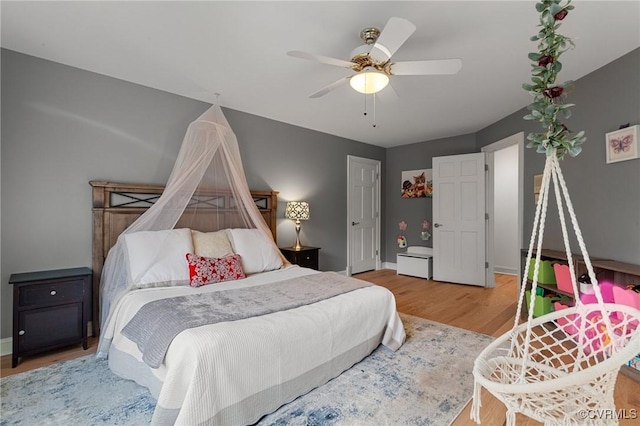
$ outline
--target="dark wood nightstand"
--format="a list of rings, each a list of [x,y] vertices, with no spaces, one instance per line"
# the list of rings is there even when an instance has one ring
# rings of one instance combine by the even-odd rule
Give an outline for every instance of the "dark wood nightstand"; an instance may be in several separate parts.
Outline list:
[[[319,270],[319,252],[320,248],[306,246],[302,246],[301,249],[297,250],[291,247],[281,247],[280,250],[288,261],[299,266]]]
[[[88,322],[90,318],[92,271],[88,267],[12,274],[8,282],[14,286],[13,316],[13,341],[12,368],[16,367],[19,357],[62,347],[81,343],[84,349],[87,349]]]

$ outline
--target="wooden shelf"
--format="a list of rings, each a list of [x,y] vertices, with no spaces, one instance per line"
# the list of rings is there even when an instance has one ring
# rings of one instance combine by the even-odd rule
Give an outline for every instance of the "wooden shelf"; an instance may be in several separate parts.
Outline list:
[[[636,284],[640,284],[640,265],[631,264],[608,259],[598,258],[590,258],[591,263],[597,276],[599,282],[607,280],[618,285]],[[539,252],[541,260],[556,260],[562,262],[568,263],[568,257],[565,251],[543,249]],[[556,285],[538,283],[537,286],[547,292],[567,296],[571,299],[571,304],[575,303],[576,295],[558,289]],[[576,278],[587,271],[583,256],[579,255],[571,254],[573,265],[575,269]],[[634,368],[627,365],[623,365],[620,372],[640,384],[640,372]],[[524,268],[528,251],[523,249],[521,252],[521,271],[526,277],[527,272]],[[527,319],[526,305],[522,312],[522,318]],[[530,289],[532,284],[531,280],[526,280],[527,289]],[[537,251],[532,252],[532,258],[535,259]]]
[[[594,268],[605,269],[611,271],[618,272],[631,275],[635,275],[640,277],[640,265],[629,264],[612,260],[598,259],[596,260],[592,260],[592,265]]]
[[[561,290],[557,288],[557,285],[547,284],[538,283],[537,286],[544,289],[558,294],[561,295],[567,296],[573,299],[574,298],[574,294]]]

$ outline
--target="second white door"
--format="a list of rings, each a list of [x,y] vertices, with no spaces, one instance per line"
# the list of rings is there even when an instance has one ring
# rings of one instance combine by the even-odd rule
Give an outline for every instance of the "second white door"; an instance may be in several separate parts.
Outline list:
[[[485,202],[485,158],[484,153],[469,154],[441,157],[434,157],[432,165],[433,171],[433,280],[482,286],[486,285],[486,225]]]

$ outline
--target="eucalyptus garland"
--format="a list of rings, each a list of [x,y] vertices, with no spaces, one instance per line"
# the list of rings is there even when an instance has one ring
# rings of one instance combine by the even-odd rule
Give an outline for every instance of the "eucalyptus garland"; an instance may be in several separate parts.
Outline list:
[[[570,5],[570,0],[544,0],[536,4],[536,9],[540,14],[540,30],[537,35],[531,37],[531,41],[538,41],[538,52],[528,54],[528,58],[533,61],[531,84],[525,83],[522,87],[534,96],[534,101],[527,108],[531,111],[523,118],[527,120],[536,120],[540,122],[545,130],[540,133],[532,133],[528,135],[529,148],[536,147],[538,152],[550,155],[555,151],[558,158],[563,158],[566,153],[575,158],[582,150],[581,145],[586,139],[583,130],[574,135],[562,122],[560,118],[567,119],[572,115],[570,109],[574,104],[565,103],[568,89],[573,86],[573,81],[566,81],[560,84],[556,83],[557,77],[563,66],[559,60],[562,53],[575,45],[571,39],[556,32],[560,26],[562,21],[575,6]]]

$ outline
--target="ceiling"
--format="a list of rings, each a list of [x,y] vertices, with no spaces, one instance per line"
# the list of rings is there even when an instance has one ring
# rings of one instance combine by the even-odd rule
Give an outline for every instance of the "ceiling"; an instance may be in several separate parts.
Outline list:
[[[530,66],[526,55],[537,48],[528,38],[537,32],[538,17],[534,1],[365,1],[353,2],[333,1],[311,2],[234,1],[184,2],[149,1],[139,2],[13,2],[1,1],[1,46],[12,50],[214,104],[218,92],[221,106],[382,147],[388,147],[476,132],[527,105],[531,98],[520,86],[529,79]],[[458,74],[443,76],[391,76],[391,83],[398,97],[389,96],[385,88],[375,100],[375,127],[373,127],[373,100],[345,85],[320,98],[310,100],[309,95],[352,72],[350,70],[286,56],[288,50],[301,50],[349,61],[351,51],[362,43],[358,32],[369,25],[382,28],[391,16],[408,18],[418,29],[391,59],[398,61],[461,58],[464,65]],[[640,46],[640,2],[636,1],[574,1],[575,8],[563,22],[560,32],[575,39],[576,47],[563,55],[562,81],[579,78]],[[369,114],[364,117],[365,101]],[[575,90],[589,90],[578,85]]]

